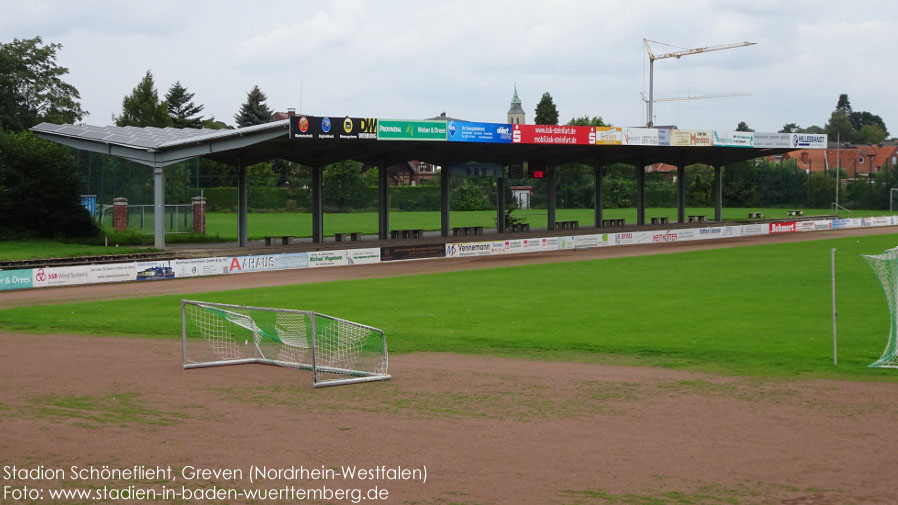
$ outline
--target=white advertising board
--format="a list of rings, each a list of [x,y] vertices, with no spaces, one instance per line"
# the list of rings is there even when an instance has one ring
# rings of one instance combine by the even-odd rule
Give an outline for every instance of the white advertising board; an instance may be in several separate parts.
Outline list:
[[[754,132],[730,131],[718,131],[714,130],[714,136],[713,145],[725,147],[754,147]]]
[[[231,262],[231,258],[225,257],[213,257],[209,258],[176,259],[172,261],[172,266],[176,278],[189,277],[205,276],[227,274]]]
[[[785,133],[754,132],[754,147],[765,148],[791,148],[792,134]]]
[[[790,139],[791,147],[798,149],[827,149],[827,134],[810,134],[794,133],[790,135]]]
[[[469,242],[465,243],[446,243],[446,257],[459,257],[482,256],[490,255],[492,250],[492,242]]]
[[[347,251],[347,258],[348,264],[354,265],[363,264],[371,264],[380,262],[380,248],[366,248],[362,249],[351,249]]]
[[[329,250],[327,251],[317,251],[308,253],[308,261],[309,267],[339,266],[348,265],[349,263],[346,250]]]
[[[670,141],[670,130],[662,130],[651,128],[624,128],[622,131],[622,145],[646,145],[650,146],[669,145]]]
[[[228,264],[227,268],[229,274],[251,272],[268,271],[299,268],[304,268],[309,266],[309,253],[289,253],[287,254],[255,255],[232,257],[228,258]]]

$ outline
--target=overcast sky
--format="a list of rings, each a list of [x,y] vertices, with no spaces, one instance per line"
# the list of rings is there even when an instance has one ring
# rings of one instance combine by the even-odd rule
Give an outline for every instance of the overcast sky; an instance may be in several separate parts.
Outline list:
[[[742,93],[750,96],[656,103],[655,123],[697,129],[734,129],[740,120],[759,131],[776,131],[786,123],[825,125],[840,93],[848,93],[853,108],[881,115],[893,136],[898,136],[897,74],[894,56],[898,38],[898,4],[893,0],[855,2],[746,0],[688,1],[484,1],[480,0],[414,1],[178,1],[156,0],[152,2],[0,0],[0,41],[37,36],[64,45],[57,62],[71,71],[66,79],[80,91],[87,124],[106,125],[148,68],[152,71],[161,97],[176,80],[195,93],[195,102],[206,105],[203,114],[234,125],[233,117],[252,85],[260,85],[272,110],[284,111],[290,106],[312,115],[419,119],[443,113],[472,121],[504,122],[516,82],[529,123],[533,120],[535,107],[544,91],[553,95],[562,123],[580,115],[598,115],[614,125],[631,126],[645,123],[645,107],[640,94],[648,90],[648,65],[642,37],[676,46],[652,45],[656,54],[687,48],[745,41],[757,42],[754,46],[655,62],[655,97]]]

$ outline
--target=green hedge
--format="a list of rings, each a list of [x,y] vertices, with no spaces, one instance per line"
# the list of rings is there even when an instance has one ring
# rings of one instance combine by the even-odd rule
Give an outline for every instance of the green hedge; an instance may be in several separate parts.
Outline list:
[[[293,199],[300,206],[296,195],[290,195],[290,191],[286,188],[260,187],[258,188],[249,188],[248,201],[249,208],[255,210],[284,210],[287,206],[287,201]],[[206,188],[202,191],[206,199],[207,208],[210,212],[223,211],[235,211],[237,207],[237,188],[231,187],[219,187],[217,188]]]

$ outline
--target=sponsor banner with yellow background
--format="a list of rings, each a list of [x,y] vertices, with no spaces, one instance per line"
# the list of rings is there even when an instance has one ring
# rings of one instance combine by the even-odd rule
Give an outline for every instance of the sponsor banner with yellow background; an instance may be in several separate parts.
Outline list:
[[[671,131],[670,146],[713,146],[713,130],[684,130],[674,129]]]
[[[621,145],[623,138],[622,128],[618,127],[596,127],[596,145]]]

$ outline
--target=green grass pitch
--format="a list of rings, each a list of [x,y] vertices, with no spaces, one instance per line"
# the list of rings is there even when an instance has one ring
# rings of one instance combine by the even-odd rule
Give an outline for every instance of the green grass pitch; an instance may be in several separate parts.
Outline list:
[[[66,332],[178,339],[180,334],[179,299],[188,298],[227,303],[312,310],[384,329],[391,352],[442,351],[676,367],[737,374],[784,376],[815,376],[888,379],[895,376],[894,371],[866,368],[885,348],[889,325],[883,292],[859,253],[877,253],[898,244],[898,235],[886,235],[755,246],[567,263],[560,263],[376,279],[357,280],[184,295],[15,308],[0,311],[0,330],[32,332]],[[830,251],[838,248],[839,367],[832,366]]]

